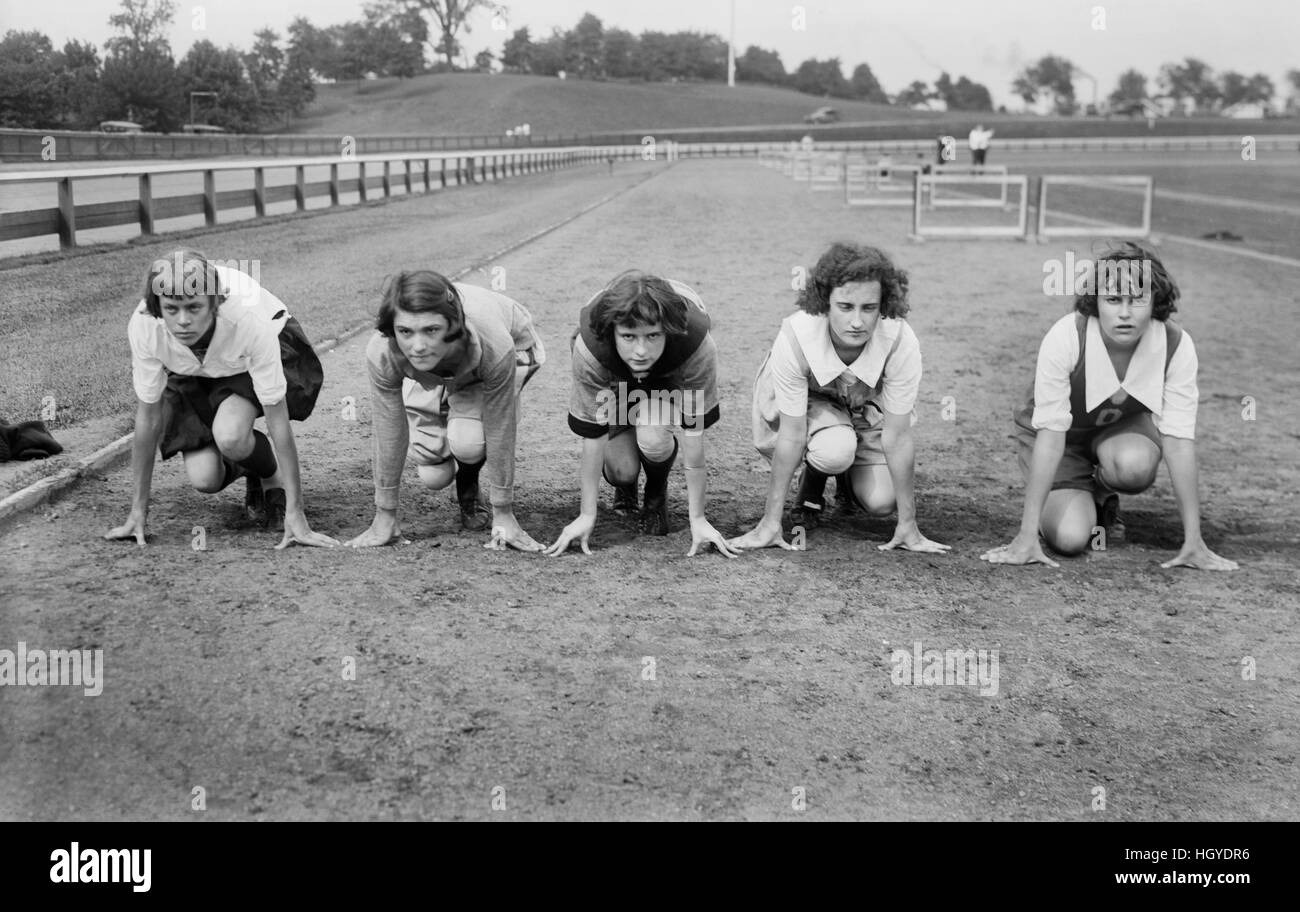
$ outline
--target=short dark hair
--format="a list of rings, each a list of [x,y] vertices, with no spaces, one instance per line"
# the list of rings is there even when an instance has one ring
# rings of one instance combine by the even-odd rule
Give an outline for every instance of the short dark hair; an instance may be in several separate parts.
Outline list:
[[[1094,260],[1092,282],[1084,291],[1076,295],[1074,309],[1078,312],[1095,318],[1098,314],[1097,296],[1102,293],[1106,270],[1103,263],[1123,262],[1128,265],[1141,263],[1145,274],[1146,263],[1150,264],[1150,289],[1152,301],[1152,319],[1164,321],[1177,310],[1177,301],[1180,296],[1179,288],[1158,256],[1146,246],[1135,242],[1111,242],[1108,248]]]
[[[595,336],[608,342],[613,338],[615,325],[658,324],[667,335],[685,335],[688,329],[688,307],[692,306],[679,295],[666,280],[637,270],[629,270],[615,277],[593,300],[588,319],[589,327]]]
[[[434,313],[445,317],[448,322],[448,331],[444,337],[445,341],[456,341],[464,331],[465,322],[462,298],[453,283],[442,275],[430,270],[401,271],[386,279],[381,290],[381,302],[377,316],[376,329],[382,334],[390,338],[394,336],[393,325],[397,310],[413,313]]]
[[[161,317],[161,297],[173,297],[206,296],[212,308],[219,307],[227,299],[227,291],[223,288],[215,266],[203,253],[191,248],[178,248],[170,253],[156,258],[151,263],[147,273],[143,297],[147,312],[156,319]]]
[[[825,314],[829,311],[831,293],[837,288],[850,283],[876,281],[881,284],[880,314],[884,318],[905,318],[910,308],[907,301],[909,283],[907,271],[895,266],[886,253],[875,247],[842,241],[834,243],[819,259],[813,269],[811,279],[802,290],[796,303],[799,308],[813,315]]]

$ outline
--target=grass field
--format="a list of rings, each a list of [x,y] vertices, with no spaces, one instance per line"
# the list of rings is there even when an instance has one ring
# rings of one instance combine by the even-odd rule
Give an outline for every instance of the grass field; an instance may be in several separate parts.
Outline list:
[[[404,80],[386,79],[317,87],[317,100],[288,132],[332,135],[403,134],[498,134],[528,122],[534,135],[585,134],[597,123],[603,131],[802,123],[805,116],[824,104],[833,104],[846,121],[925,120],[934,116],[890,106],[811,96],[793,90],[754,85],[728,87],[722,83],[620,83],[521,75],[439,74]]]
[[[877,552],[893,525],[847,516],[810,535],[808,551],[688,558],[681,470],[669,488],[674,534],[648,541],[603,510],[590,558],[487,553],[481,536],[459,534],[449,494],[403,489],[405,544],[373,552],[270,551],[274,536],[239,525],[235,491],[211,498],[192,493],[176,460],[158,468],[148,550],[96,537],[126,514],[131,481],[124,467],[93,480],[0,536],[0,643],[104,649],[107,686],[93,700],[67,688],[7,688],[0,696],[0,817],[12,818],[755,819],[1294,819],[1298,809],[1294,734],[1300,715],[1296,625],[1300,416],[1290,402],[1297,383],[1295,267],[1166,242],[1163,255],[1185,291],[1180,317],[1201,358],[1198,440],[1205,535],[1211,547],[1243,565],[1231,576],[1159,570],[1180,542],[1169,482],[1124,503],[1129,543],[1048,568],[991,568],[977,555],[1012,536],[1022,493],[1008,432],[1041,336],[1069,302],[1042,294],[1043,264],[1091,243],[906,242],[907,212],[850,210],[752,162],[718,160],[599,169],[201,235],[189,241],[219,258],[260,257],[263,277],[317,339],[366,316],[383,274],[406,265],[454,271],[586,202],[625,192],[574,222],[500,260],[510,293],[532,309],[552,357],[524,394],[517,503],[524,528],[548,541],[577,513],[577,439],[564,428],[569,382],[568,338],[579,306],[614,273],[634,265],[691,283],[709,306],[719,344],[723,422],[708,435],[711,521],[729,535],[752,526],[768,476],[748,437],[752,375],[791,305],[790,273],[840,236],[890,249],[912,276],[912,322],[926,357],[916,431],[920,529],[954,548],[946,557]],[[130,400],[122,327],[152,245],[6,270],[1,361],[29,411],[46,389],[74,398],[83,414],[121,414]],[[369,415],[361,336],[325,357],[327,384],[315,415],[297,430],[312,526],[343,538],[363,530],[371,513]],[[1002,687],[990,698],[963,687],[898,687],[890,681],[890,653],[919,642],[926,648],[999,650]],[[1213,174],[1232,174],[1233,198],[1281,201],[1287,193],[1208,164],[1191,185],[1214,194]],[[194,786],[208,790],[207,812],[189,810]],[[194,526],[206,529],[207,551],[190,549]],[[791,810],[793,788],[806,789],[807,810]],[[1109,795],[1106,812],[1091,810],[1097,786]],[[1257,420],[1243,421],[1243,396],[1257,402]],[[343,398],[356,400],[360,421],[344,419]],[[357,661],[356,681],[340,678],[344,658]],[[1244,657],[1258,663],[1257,678],[1242,680]]]

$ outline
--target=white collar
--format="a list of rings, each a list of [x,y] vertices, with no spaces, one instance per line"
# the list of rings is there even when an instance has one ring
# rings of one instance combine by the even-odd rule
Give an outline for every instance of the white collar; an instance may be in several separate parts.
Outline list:
[[[1087,411],[1091,412],[1121,389],[1139,401],[1159,418],[1162,409],[1167,340],[1164,322],[1152,320],[1133,353],[1125,378],[1122,383],[1118,378],[1105,346],[1097,317],[1089,317],[1086,330],[1085,405]]]
[[[902,320],[880,317],[867,344],[854,362],[846,366],[835,351],[831,336],[828,316],[800,312],[788,318],[803,353],[818,384],[824,386],[832,382],[847,370],[871,388],[879,381],[886,360],[902,328]]]

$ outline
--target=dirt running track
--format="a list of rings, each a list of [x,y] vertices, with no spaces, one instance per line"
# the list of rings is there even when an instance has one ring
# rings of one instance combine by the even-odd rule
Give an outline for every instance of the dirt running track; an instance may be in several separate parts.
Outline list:
[[[1043,260],[1065,250],[1007,242],[907,244],[905,214],[851,211],[751,162],[682,162],[503,261],[508,292],[533,309],[552,358],[525,393],[516,504],[525,529],[549,541],[576,515],[579,440],[567,430],[568,340],[579,305],[612,274],[634,265],[696,286],[713,314],[720,347],[723,421],[709,436],[711,521],[733,535],[758,517],[768,473],[748,442],[751,376],[792,303],[791,272],[837,236],[880,243],[913,272],[912,317],[926,360],[917,427],[919,527],[954,550],[945,556],[877,552],[893,525],[846,517],[809,536],[808,551],[686,558],[684,476],[675,470],[670,502],[674,534],[650,541],[603,511],[590,557],[485,552],[484,536],[459,533],[451,494],[403,488],[405,545],[363,553],[302,549],[273,553],[274,535],[239,526],[239,487],[213,498],[191,492],[176,459],[157,471],[148,549],[97,537],[126,516],[131,479],[121,468],[13,525],[0,539],[0,648],[104,649],[104,692],[94,699],[69,686],[0,689],[0,817],[8,819],[1248,819],[1297,817],[1299,547],[1296,271],[1170,246],[1164,252],[1185,291],[1182,322],[1196,340],[1202,366],[1199,447],[1206,541],[1243,568],[1229,576],[1159,569],[1181,540],[1167,475],[1146,496],[1124,499],[1130,542],[1050,569],[989,567],[977,555],[1013,535],[1022,492],[1009,437],[1011,406],[1026,386],[1039,338],[1069,303],[1042,295]],[[466,225],[410,202],[268,228],[230,230],[192,241],[217,257],[262,256],[265,284],[282,295],[313,337],[312,294],[370,309],[383,274],[402,265],[453,270],[541,224],[535,194],[562,198],[547,185],[472,189],[484,208]],[[325,357],[327,382],[317,413],[297,430],[312,526],[342,538],[360,533],[371,516],[369,413],[361,337]],[[967,686],[900,687],[891,682],[891,650],[998,649],[1001,686],[994,697]],[[360,420],[344,421],[339,402],[355,396]],[[207,528],[207,551],[191,550],[193,526]],[[1243,421],[1241,398],[1256,398],[1257,420]],[[205,788],[207,811],[191,810],[193,788]],[[942,420],[943,397],[954,397],[956,420]],[[342,679],[345,656],[356,660],[356,681]],[[142,251],[99,255],[144,263]],[[1256,678],[1243,681],[1243,658],[1254,659]],[[70,263],[31,267],[55,276]]]

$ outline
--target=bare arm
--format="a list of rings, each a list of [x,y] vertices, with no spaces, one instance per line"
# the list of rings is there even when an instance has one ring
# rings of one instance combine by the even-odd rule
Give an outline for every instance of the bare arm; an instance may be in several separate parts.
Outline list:
[[[138,399],[132,447],[132,469],[134,492],[132,507],[126,523],[109,531],[104,537],[111,540],[134,538],[141,547],[145,546],[147,520],[152,478],[157,450],[163,432],[162,419],[162,401],[147,403]]]
[[[1221,557],[1210,550],[1203,540],[1200,526],[1198,469],[1193,440],[1162,435],[1163,455],[1169,471],[1184,530],[1183,546],[1175,558],[1162,564],[1163,568],[1185,566],[1201,569],[1226,571],[1238,569],[1238,563]]]

